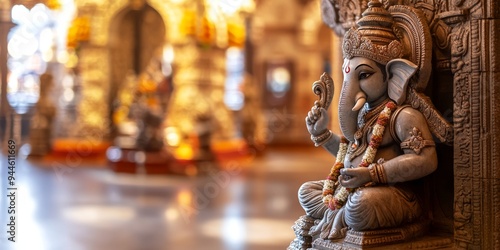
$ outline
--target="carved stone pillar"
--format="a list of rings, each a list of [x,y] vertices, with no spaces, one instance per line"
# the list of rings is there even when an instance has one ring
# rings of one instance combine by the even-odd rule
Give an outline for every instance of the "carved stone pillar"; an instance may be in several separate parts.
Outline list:
[[[498,116],[500,109],[500,76],[499,72],[500,38],[500,20],[499,3],[493,0],[483,1],[475,1],[454,1],[450,4],[449,21],[452,25],[451,40],[451,68],[454,75],[454,119],[455,129],[454,174],[455,178],[454,231],[455,245],[461,249],[500,249],[500,122]]]

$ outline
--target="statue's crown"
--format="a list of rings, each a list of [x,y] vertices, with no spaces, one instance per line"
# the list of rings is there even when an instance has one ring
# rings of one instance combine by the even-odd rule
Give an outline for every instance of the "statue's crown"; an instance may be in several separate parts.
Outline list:
[[[393,30],[393,26],[394,22],[392,16],[382,5],[379,1],[370,1],[367,9],[363,12],[362,17],[357,22],[357,28],[351,28],[344,36],[342,47],[344,58],[350,59],[357,56],[369,58],[384,65],[388,63],[390,60],[403,57],[403,46],[398,40]]]

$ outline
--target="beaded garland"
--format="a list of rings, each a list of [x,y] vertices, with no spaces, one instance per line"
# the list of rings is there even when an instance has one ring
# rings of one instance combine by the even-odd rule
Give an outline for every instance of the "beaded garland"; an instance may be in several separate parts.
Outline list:
[[[348,146],[348,140],[342,136],[340,143],[339,148],[335,162],[329,174],[324,182],[323,189],[323,202],[329,209],[333,210],[340,209],[346,202],[349,194],[355,190],[355,189],[343,187],[339,183],[340,170],[344,167],[344,162]],[[373,163],[377,150],[381,144],[385,129],[390,119],[391,114],[395,110],[396,105],[393,101],[389,101],[379,115],[376,123],[372,131],[372,135],[368,146],[358,167],[367,167]]]

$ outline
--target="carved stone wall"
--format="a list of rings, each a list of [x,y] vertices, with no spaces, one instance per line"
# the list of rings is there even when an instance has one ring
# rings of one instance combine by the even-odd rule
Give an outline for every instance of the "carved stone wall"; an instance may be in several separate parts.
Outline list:
[[[444,168],[448,171],[453,171],[453,181],[454,191],[447,195],[453,197],[453,233],[456,249],[500,249],[500,117],[500,63],[500,3],[493,0],[425,0],[421,1],[407,0],[386,0],[382,3],[387,7],[397,4],[402,4],[412,6],[424,12],[431,30],[433,42],[433,77],[432,88],[427,90],[438,108],[446,118],[452,118],[454,125],[454,141],[452,157],[447,157],[445,152],[440,155],[440,168],[453,162],[452,168]],[[323,0],[322,10],[325,22],[339,35],[354,24],[366,7],[368,1],[360,0],[353,1],[333,0]],[[452,93],[453,99],[447,98],[447,93]],[[443,162],[443,158],[449,163]]]
[[[498,145],[500,130],[498,119],[498,114],[500,110],[499,81],[499,72],[500,20],[499,4],[495,1],[455,1],[450,9],[463,14],[458,16],[461,20],[453,26],[450,38],[452,42],[451,53],[452,70],[454,74],[454,87],[455,157],[455,237],[456,245],[460,248],[487,249],[500,249],[500,153]]]

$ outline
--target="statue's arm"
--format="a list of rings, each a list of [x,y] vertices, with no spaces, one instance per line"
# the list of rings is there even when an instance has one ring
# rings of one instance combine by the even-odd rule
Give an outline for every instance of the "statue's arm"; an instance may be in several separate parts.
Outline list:
[[[324,144],[321,146],[325,149],[331,154],[335,156],[336,156],[339,149],[340,140],[340,136],[332,132],[332,137]]]
[[[396,135],[402,143],[400,145],[404,153],[384,163],[383,166],[388,183],[404,182],[421,178],[433,172],[437,167],[437,158],[434,141],[424,116],[418,111],[409,107],[401,111],[396,118],[394,127]]]

